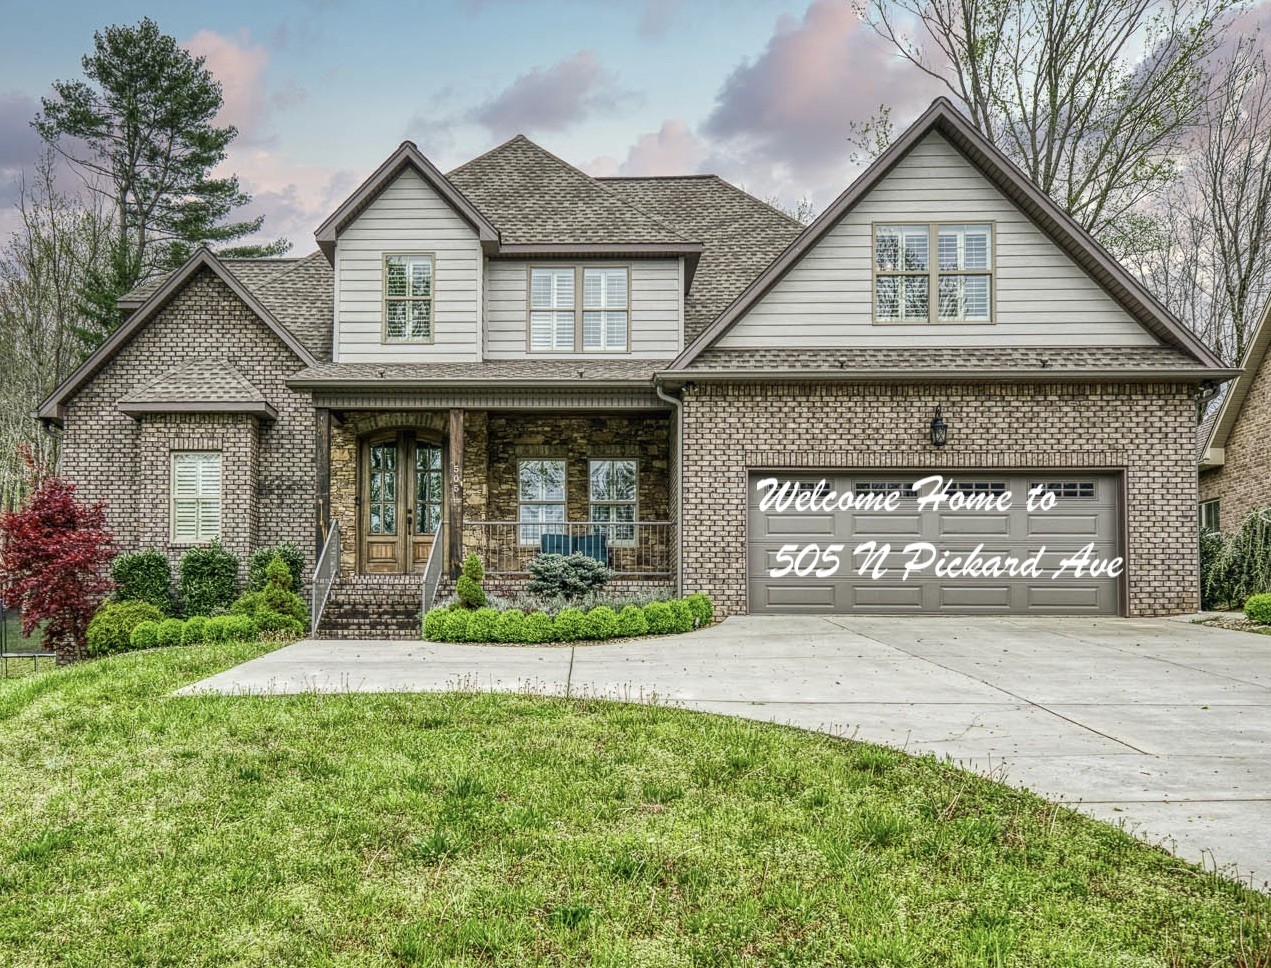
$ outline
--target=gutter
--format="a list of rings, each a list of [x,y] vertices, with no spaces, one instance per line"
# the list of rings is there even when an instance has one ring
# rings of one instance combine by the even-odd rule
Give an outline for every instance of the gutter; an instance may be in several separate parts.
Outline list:
[[[1186,383],[1201,382],[1221,383],[1236,378],[1242,371],[1236,369],[1194,368],[1162,370],[1141,369],[1082,369],[1044,368],[984,370],[916,369],[843,369],[783,371],[743,369],[725,370],[668,370],[655,373],[655,382],[669,386],[681,386],[689,382],[830,382],[853,383],[902,382],[943,383],[990,382],[1020,383],[1119,382],[1143,383],[1180,382]]]
[[[348,379],[332,380],[293,378],[284,381],[290,388],[316,390],[398,390],[407,391],[423,389],[561,389],[578,388],[651,389],[649,379],[635,379],[596,381],[576,378],[521,380],[505,378],[491,378],[452,380],[423,380],[419,379],[393,380],[388,378],[373,377],[364,379]]]
[[[683,496],[683,465],[685,450],[683,443],[683,420],[682,401],[679,397],[668,395],[660,383],[655,381],[653,388],[658,398],[671,405],[675,413],[677,459],[676,464],[676,509],[675,535],[676,543],[675,556],[676,560],[675,581],[677,598],[683,597],[682,541],[682,523],[684,515]]]

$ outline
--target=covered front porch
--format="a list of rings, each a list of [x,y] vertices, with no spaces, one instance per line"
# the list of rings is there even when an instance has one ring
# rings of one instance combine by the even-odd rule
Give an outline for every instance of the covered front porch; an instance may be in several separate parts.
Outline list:
[[[579,551],[605,561],[621,584],[671,586],[675,578],[672,445],[673,416],[666,410],[447,408],[417,409],[329,409],[319,421],[319,449],[328,456],[319,473],[326,476],[326,506],[319,509],[320,537],[330,583],[364,577],[379,586],[432,584],[431,592],[449,587],[467,554],[476,553],[484,565],[488,587],[507,593],[525,584],[529,563],[538,553]]]

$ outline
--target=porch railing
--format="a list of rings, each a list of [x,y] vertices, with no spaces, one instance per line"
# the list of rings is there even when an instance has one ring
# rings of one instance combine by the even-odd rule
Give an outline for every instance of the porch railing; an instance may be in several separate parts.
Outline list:
[[[320,620],[332,587],[338,577],[340,561],[340,536],[338,520],[332,520],[330,529],[314,570],[311,589],[311,635],[316,635]]]
[[[476,553],[481,559],[486,573],[492,575],[528,575],[528,563],[546,547],[553,549],[565,545],[560,536],[567,536],[572,547],[574,540],[603,535],[607,565],[620,577],[666,577],[672,575],[673,522],[606,522],[528,523],[500,521],[465,521],[463,527],[463,554]],[[585,543],[593,553],[599,546],[596,541]]]
[[[444,563],[447,557],[446,522],[441,522],[438,527],[426,561],[421,584],[421,615],[429,610],[435,600],[439,583],[444,572]]]

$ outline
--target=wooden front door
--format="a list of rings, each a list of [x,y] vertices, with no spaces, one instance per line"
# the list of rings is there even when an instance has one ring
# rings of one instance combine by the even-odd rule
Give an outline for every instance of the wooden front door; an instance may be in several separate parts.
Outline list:
[[[444,476],[441,443],[416,436],[412,430],[369,438],[362,446],[361,504],[361,559],[363,573],[392,573],[422,572],[443,514]]]

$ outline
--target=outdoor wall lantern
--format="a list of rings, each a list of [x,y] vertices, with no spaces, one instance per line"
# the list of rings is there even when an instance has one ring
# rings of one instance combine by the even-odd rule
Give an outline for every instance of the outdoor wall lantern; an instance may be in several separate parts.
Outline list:
[[[934,415],[930,425],[930,433],[931,443],[937,447],[942,447],[947,443],[948,433],[948,429],[946,424],[942,417],[941,407],[937,405]]]

